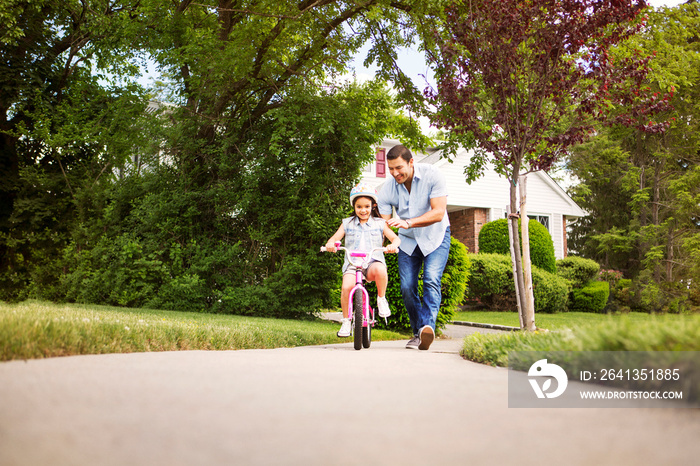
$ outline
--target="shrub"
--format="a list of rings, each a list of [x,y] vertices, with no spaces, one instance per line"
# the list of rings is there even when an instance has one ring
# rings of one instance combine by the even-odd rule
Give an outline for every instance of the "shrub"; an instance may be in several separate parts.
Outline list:
[[[568,297],[569,290],[568,285],[564,279],[537,267],[532,267],[533,290],[536,312],[554,313],[567,311]]]
[[[147,303],[145,307],[160,309],[167,309],[188,312],[202,312],[207,310],[207,289],[205,280],[195,274],[185,274],[181,276],[174,277],[165,283],[158,291],[158,296]]]
[[[516,308],[514,283],[512,276],[512,265],[509,257],[499,254],[480,254],[470,254],[471,266],[468,290],[468,297],[472,299],[479,299],[481,303],[494,310],[512,310]]]
[[[592,281],[582,288],[575,288],[571,294],[570,310],[581,312],[591,312],[598,313],[603,312],[607,304],[610,292],[609,282],[601,281]]]
[[[598,275],[598,279],[602,281],[606,281],[610,283],[612,288],[620,280],[623,278],[623,272],[611,269],[601,269]]]
[[[268,277],[264,282],[228,287],[224,291],[214,307],[215,312],[264,317],[295,319],[312,319],[315,312],[324,307],[322,296],[331,296],[331,288],[328,283],[328,277],[333,276],[331,270],[341,273],[339,263],[329,269],[328,264],[337,260],[342,260],[342,256],[328,254],[320,256],[317,251],[308,252],[307,257],[300,255],[287,259],[285,266]],[[316,256],[317,260],[316,267],[307,267],[313,260],[309,256]]]
[[[470,261],[467,247],[452,236],[447,265],[442,278],[442,298],[440,310],[437,318],[439,327],[442,328],[449,322],[453,320],[454,314],[464,298],[470,276]]]
[[[479,234],[479,249],[480,253],[510,255],[510,246],[508,228],[508,223],[506,219],[498,219],[484,224]]]
[[[442,297],[440,309],[437,317],[436,328],[441,329],[452,320],[458,305],[463,301],[470,275],[470,261],[467,248],[452,236],[447,264],[442,279]],[[386,254],[386,260],[389,280],[386,295],[387,300],[392,311],[392,315],[388,319],[388,324],[385,324],[383,319],[379,319],[378,328],[388,328],[400,331],[411,332],[410,322],[401,293],[397,254]],[[371,306],[376,310],[376,287],[375,283],[368,283],[367,287],[370,297]],[[419,292],[423,282],[419,280]]]
[[[553,241],[549,232],[546,227],[537,221],[531,220],[528,223],[528,228],[530,243],[530,252],[532,264],[540,268],[544,271],[554,274],[556,273],[556,262]]]
[[[537,221],[531,220],[528,223],[528,229],[530,241],[530,255],[532,264],[551,273],[556,273],[556,262],[553,243],[551,236],[547,228]],[[485,224],[482,228],[479,235],[479,249],[481,253],[494,254],[510,255],[510,250],[508,230],[508,221],[505,219],[499,219]]]
[[[512,311],[517,309],[512,269],[511,257],[499,254],[481,254],[470,254],[471,266],[468,294],[469,298],[476,298],[493,310],[503,310]],[[534,266],[532,270],[533,286],[533,292],[535,300],[535,311],[552,313],[566,311],[568,288],[566,281],[560,277]]]
[[[634,280],[630,285],[628,291],[628,299],[630,308],[634,311],[650,313],[681,313],[699,311],[693,302],[688,283],[679,281],[673,282],[664,281],[656,282],[650,270],[643,270]]]
[[[608,306],[607,311],[612,312],[629,313],[631,310],[631,296],[632,280],[628,279],[619,279],[613,285],[611,282],[610,291],[610,298],[608,302]]]
[[[570,256],[556,261],[556,271],[557,275],[570,281],[573,288],[581,288],[587,285],[588,283],[596,278],[600,270],[600,265],[592,260],[574,256]]]
[[[73,269],[61,277],[61,284],[65,292],[65,298],[69,301],[92,303],[102,303],[121,306],[140,307],[153,295],[166,278],[167,271],[159,257],[147,248],[141,240],[130,235],[121,235],[113,239],[102,238],[93,249],[80,250],[73,242],[64,252],[64,259]]]

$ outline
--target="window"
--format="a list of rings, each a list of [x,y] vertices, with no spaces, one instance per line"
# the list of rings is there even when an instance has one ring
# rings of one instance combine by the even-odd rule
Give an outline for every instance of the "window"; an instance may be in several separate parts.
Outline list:
[[[550,215],[528,214],[528,219],[537,221],[547,228],[547,229],[551,234],[550,221]],[[508,218],[509,205],[505,207],[504,218]]]
[[[376,176],[380,178],[386,178],[386,148],[378,148],[376,154]]]
[[[528,215],[528,218],[532,220],[536,220],[537,221],[547,228],[547,230],[551,232],[550,225],[550,218],[549,216],[541,215]]]

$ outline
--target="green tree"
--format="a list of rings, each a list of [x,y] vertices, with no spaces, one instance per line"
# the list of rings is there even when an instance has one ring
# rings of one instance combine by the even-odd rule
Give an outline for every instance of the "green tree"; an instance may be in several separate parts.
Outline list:
[[[163,95],[176,105],[169,117],[171,122],[163,142],[163,152],[176,175],[161,196],[166,199],[184,194],[188,203],[170,200],[148,205],[156,213],[160,206],[180,205],[178,231],[187,231],[177,240],[183,250],[195,241],[205,251],[218,251],[218,257],[236,257],[228,265],[223,263],[207,268],[187,262],[184,271],[205,281],[206,306],[225,312],[240,312],[275,315],[304,313],[327,300],[330,259],[317,257],[316,248],[340,219],[350,185],[359,177],[361,167],[371,160],[370,146],[388,134],[403,135],[418,145],[426,143],[415,123],[395,113],[385,89],[376,83],[361,87],[338,88],[330,78],[345,71],[349,58],[369,38],[379,23],[388,26],[372,49],[375,60],[385,59],[390,47],[407,43],[403,25],[425,8],[421,2],[380,0],[361,2],[326,1],[188,2],[151,1],[141,3],[138,20],[142,27],[142,43],[167,76]],[[214,249],[212,237],[220,241]]]
[[[121,165],[139,138],[133,127],[145,105],[145,97],[138,87],[105,81],[93,73],[93,66],[127,76],[134,69],[127,63],[131,52],[115,34],[135,2],[98,0],[61,2],[44,0],[30,2],[12,0],[0,4],[0,19],[3,25],[0,38],[0,296],[7,299],[24,294],[31,283],[51,294],[55,289],[58,270],[55,260],[68,241],[75,216],[79,214],[79,199],[86,199],[107,178],[112,167]]]
[[[600,128],[597,138],[571,152],[570,166],[581,182],[572,192],[575,198],[591,215],[574,226],[575,234],[572,246],[586,256],[598,260],[606,267],[622,270],[629,278],[637,278],[637,287],[661,287],[669,293],[653,305],[651,310],[659,310],[695,287],[693,271],[698,269],[698,255],[694,245],[700,232],[700,194],[698,180],[700,169],[699,105],[700,99],[700,49],[700,5],[695,1],[677,7],[648,11],[647,28],[632,41],[616,50],[617,55],[625,56],[638,49],[655,56],[648,79],[648,89],[659,94],[673,90],[672,109],[664,115],[671,124],[664,134],[651,134],[624,127]],[[637,117],[648,119],[646,114]]]
[[[402,136],[419,146],[426,143],[415,123],[395,112],[385,88],[375,83],[362,87],[333,85],[333,77],[345,71],[350,57],[366,40],[372,40],[372,60],[392,64],[394,47],[411,43],[415,35],[406,32],[433,2],[376,0],[363,2],[325,1],[164,1],[7,1],[0,6],[2,57],[0,68],[0,136],[0,244],[2,297],[29,295],[134,305],[180,306],[228,311],[239,308],[230,298],[236,294],[253,307],[270,314],[285,312],[269,308],[277,301],[287,310],[295,292],[289,285],[309,283],[310,294],[298,296],[309,308],[328,292],[307,271],[329,269],[309,248],[345,206],[345,189],[358,177],[361,166],[371,159],[370,145],[388,134]],[[154,90],[166,101],[160,127],[143,116],[148,96],[131,82],[140,61],[153,60],[164,76]],[[401,82],[402,72],[393,66],[382,74]],[[257,300],[249,290],[269,282],[257,292],[267,300]]]

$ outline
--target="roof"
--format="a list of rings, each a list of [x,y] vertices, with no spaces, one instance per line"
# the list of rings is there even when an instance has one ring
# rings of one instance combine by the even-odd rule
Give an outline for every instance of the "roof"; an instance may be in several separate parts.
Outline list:
[[[448,210],[455,210],[463,208],[496,208],[503,209],[509,202],[508,180],[496,173],[494,168],[487,169],[482,177],[470,184],[465,183],[464,170],[469,164],[471,151],[463,149],[451,160],[443,156],[443,150],[429,150],[427,154],[414,153],[417,162],[434,165],[440,169],[446,177],[448,185]],[[584,217],[588,214],[568,195],[564,189],[544,171],[532,172],[528,177],[528,211],[546,213],[557,213],[572,218]],[[386,140],[383,145],[388,147],[398,144],[398,141]],[[374,178],[380,190],[385,180]]]
[[[508,193],[508,181],[502,176],[497,174],[491,163],[490,168],[485,171],[484,175],[468,186],[473,189],[464,188],[464,168],[469,165],[471,151],[463,149],[451,160],[443,156],[443,151],[437,151],[419,160],[420,163],[429,163],[441,168],[448,179],[448,190],[452,193],[461,191],[465,189],[473,194],[484,189],[485,185],[497,183],[502,186],[504,195]],[[556,208],[551,204],[557,204],[557,212],[572,218],[578,218],[588,215],[549,174],[543,171],[537,171],[527,175],[532,185],[537,178],[538,185],[528,189],[528,205],[543,211]],[[449,203],[453,206],[476,207],[493,207],[494,197],[502,197],[490,195],[480,197],[487,199],[483,205],[466,205],[475,202],[459,202]],[[542,189],[546,185],[547,191],[556,196],[558,202],[554,202]],[[453,201],[458,201],[459,196],[453,196]],[[479,203],[479,196],[476,196],[476,202]],[[509,202],[505,199],[505,203]]]

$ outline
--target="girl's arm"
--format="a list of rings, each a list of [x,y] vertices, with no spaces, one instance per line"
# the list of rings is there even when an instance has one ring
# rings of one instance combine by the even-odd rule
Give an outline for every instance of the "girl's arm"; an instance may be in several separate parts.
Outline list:
[[[391,243],[386,248],[386,253],[397,253],[401,242],[401,240],[399,236],[395,234],[393,230],[389,226],[385,224],[384,231],[383,230],[384,235]]]
[[[337,251],[335,243],[340,241],[345,235],[344,224],[343,226],[342,222],[340,226],[334,235],[329,239],[325,247],[328,252],[335,252]]]

